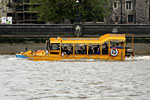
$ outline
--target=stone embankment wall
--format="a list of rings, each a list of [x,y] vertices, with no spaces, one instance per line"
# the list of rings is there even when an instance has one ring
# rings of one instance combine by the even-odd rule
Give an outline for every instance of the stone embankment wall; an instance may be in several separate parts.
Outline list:
[[[74,25],[72,24],[52,24],[48,25],[0,25],[0,37],[49,37],[47,36],[54,37],[75,37],[74,32]],[[104,34],[109,33],[134,33],[135,35],[135,37],[150,37],[150,25],[119,25],[121,24],[114,25],[110,25],[92,24],[83,24],[82,27],[82,37],[98,37]]]

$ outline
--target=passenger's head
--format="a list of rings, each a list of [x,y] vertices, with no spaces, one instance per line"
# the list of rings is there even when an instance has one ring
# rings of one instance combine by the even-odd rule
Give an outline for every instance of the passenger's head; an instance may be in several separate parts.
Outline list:
[[[116,43],[116,46],[119,46],[119,43]]]
[[[112,46],[115,47],[114,43]]]

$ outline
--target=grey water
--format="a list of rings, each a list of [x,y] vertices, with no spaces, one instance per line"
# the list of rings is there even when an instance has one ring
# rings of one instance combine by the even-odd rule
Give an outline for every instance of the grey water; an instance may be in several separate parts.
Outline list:
[[[70,62],[56,61],[58,62],[42,61],[36,62],[23,59],[18,59],[14,56],[10,55],[1,55],[0,58],[0,100],[150,100],[150,56],[136,56],[133,61],[131,58],[125,60],[121,62],[117,61],[84,61]]]

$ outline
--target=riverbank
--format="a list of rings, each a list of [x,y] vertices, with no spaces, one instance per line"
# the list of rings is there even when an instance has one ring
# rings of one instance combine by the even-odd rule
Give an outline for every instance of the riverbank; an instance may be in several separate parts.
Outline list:
[[[26,46],[28,49],[29,50],[44,49],[45,49],[45,43],[38,43],[32,42],[28,42],[26,43],[10,43],[12,44],[8,43],[0,43],[0,55],[13,55],[22,51],[25,51]],[[135,55],[150,55],[150,43],[135,43],[134,45]]]

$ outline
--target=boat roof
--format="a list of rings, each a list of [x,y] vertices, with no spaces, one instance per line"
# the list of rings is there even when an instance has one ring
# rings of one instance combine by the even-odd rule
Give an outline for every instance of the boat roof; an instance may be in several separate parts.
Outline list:
[[[87,43],[96,44],[101,44],[106,42],[110,40],[124,41],[123,42],[127,39],[125,39],[125,34],[106,34],[98,38],[59,38],[61,37],[55,38],[50,38],[50,43],[56,43],[71,44],[75,44],[73,43],[80,44],[89,44]]]

